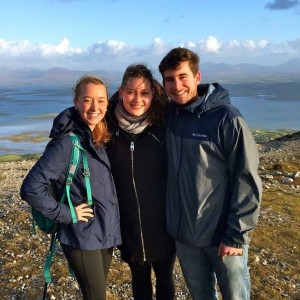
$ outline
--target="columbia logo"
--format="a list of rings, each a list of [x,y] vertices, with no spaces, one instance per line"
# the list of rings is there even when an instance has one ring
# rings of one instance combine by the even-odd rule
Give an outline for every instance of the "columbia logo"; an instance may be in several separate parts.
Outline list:
[[[191,135],[194,137],[198,137],[207,138],[207,135],[206,134],[194,133]]]

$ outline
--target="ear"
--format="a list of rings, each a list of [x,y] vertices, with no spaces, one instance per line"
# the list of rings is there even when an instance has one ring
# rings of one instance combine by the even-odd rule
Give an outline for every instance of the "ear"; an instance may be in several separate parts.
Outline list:
[[[200,84],[201,80],[201,75],[200,71],[198,71],[195,77],[195,78],[197,85]]]

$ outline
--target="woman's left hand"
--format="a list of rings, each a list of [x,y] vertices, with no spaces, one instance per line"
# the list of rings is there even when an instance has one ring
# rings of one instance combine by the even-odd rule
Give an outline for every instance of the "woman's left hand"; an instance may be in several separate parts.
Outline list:
[[[94,217],[93,213],[93,209],[88,206],[88,204],[84,203],[81,204],[75,207],[76,212],[78,221],[88,222],[90,218],[92,218]]]

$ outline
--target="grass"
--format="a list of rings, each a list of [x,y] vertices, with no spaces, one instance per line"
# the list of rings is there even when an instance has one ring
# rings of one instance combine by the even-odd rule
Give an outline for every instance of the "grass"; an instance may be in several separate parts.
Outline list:
[[[251,130],[254,138],[257,143],[262,143],[267,142],[291,133],[297,132],[297,130],[278,129],[276,130],[267,130],[257,129],[253,129]]]
[[[6,155],[0,156],[0,162],[11,162],[27,160],[34,160],[38,159],[41,155],[42,154],[10,154]]]
[[[28,131],[30,132],[25,132],[18,134],[9,136],[1,137],[0,136],[0,140],[9,140],[15,142],[23,142],[40,143],[49,140],[48,136],[50,132],[46,131]]]
[[[262,203],[262,216],[257,228],[252,235],[253,236],[249,260],[250,270],[252,281],[252,298],[257,300],[274,299],[299,299],[299,282],[300,278],[298,261],[300,256],[299,215],[300,215],[299,196],[285,193],[280,190],[264,191]]]
[[[293,189],[292,186],[300,186],[300,178],[295,178],[293,183],[283,183],[280,175],[274,175],[273,184],[266,182],[269,188],[264,188],[261,211],[257,228],[251,234],[252,240],[249,255],[249,264],[251,277],[252,291],[251,300],[296,300],[300,299],[300,270],[299,266],[300,248],[300,227],[299,218],[300,214],[299,195],[299,189]],[[0,299],[40,299],[43,288],[43,281],[42,272],[45,255],[49,245],[49,238],[44,234],[35,237],[31,236],[31,224],[29,208],[19,207],[19,202],[17,208],[12,208],[8,203],[12,201],[20,201],[12,190],[6,197],[1,198],[2,207],[7,207],[8,211],[1,210],[0,228],[1,242],[0,249],[2,256],[2,260],[0,264]],[[128,266],[115,256],[110,269],[108,281],[108,300],[122,300],[131,298],[130,275]],[[53,282],[48,292],[56,298],[63,285],[66,291],[77,299],[81,299],[75,282],[68,275],[68,266],[63,256],[56,255],[52,266]],[[270,152],[270,159],[264,160],[264,168],[268,174],[272,174],[274,170],[289,172],[295,172],[300,170],[300,153],[286,153],[283,158],[273,158]],[[270,131],[256,131],[256,138],[263,140],[277,137],[292,131],[276,131],[275,135]],[[179,278],[176,288],[178,292],[188,293],[177,262],[176,264],[176,274]],[[21,155],[0,157],[0,161],[13,161],[33,158],[33,155]],[[7,177],[4,171],[0,177],[0,183]]]

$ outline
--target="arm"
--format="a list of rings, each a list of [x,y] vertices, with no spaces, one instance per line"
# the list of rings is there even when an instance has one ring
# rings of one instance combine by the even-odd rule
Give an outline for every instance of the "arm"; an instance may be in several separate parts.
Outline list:
[[[66,205],[58,203],[49,192],[49,187],[52,183],[56,182],[62,173],[66,174],[72,147],[71,141],[68,137],[64,139],[55,139],[50,141],[41,157],[30,171],[24,180],[20,192],[21,198],[28,202],[33,207],[40,212],[46,217],[50,219],[54,219],[67,224],[71,222],[71,215],[69,209]]]
[[[259,160],[257,147],[251,133],[242,117],[235,117],[229,122],[224,130],[224,145],[226,149],[228,166],[230,179],[230,205],[226,226],[226,230],[221,244],[238,249],[242,244],[247,244],[251,241],[247,233],[256,226],[258,219],[262,189],[261,181],[257,172]],[[221,251],[228,251],[223,248],[225,247],[221,247]]]

